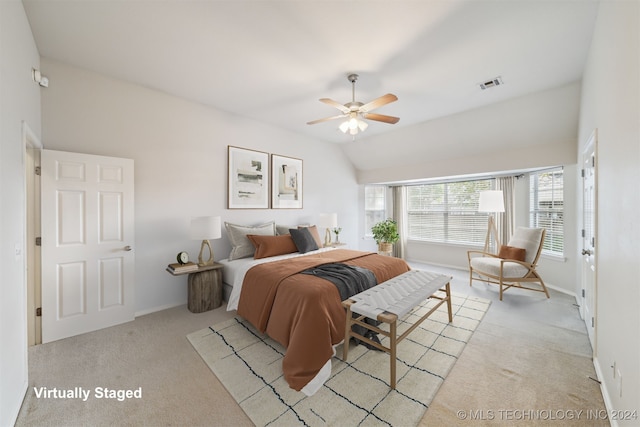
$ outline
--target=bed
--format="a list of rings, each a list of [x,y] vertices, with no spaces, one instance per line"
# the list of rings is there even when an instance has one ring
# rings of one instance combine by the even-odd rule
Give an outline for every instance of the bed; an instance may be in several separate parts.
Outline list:
[[[404,260],[374,253],[344,249],[324,248],[303,253],[294,253],[258,259],[248,258],[221,261],[224,265],[224,280],[227,286],[231,286],[228,299],[227,310],[235,310],[261,332],[268,335],[287,349],[283,361],[283,374],[290,387],[309,395],[314,394],[329,377],[331,370],[331,359],[335,354],[335,347],[343,341],[346,316],[338,289],[333,283],[320,277],[301,273],[310,268],[326,264],[339,263],[366,269],[372,271],[378,284],[411,269]]]

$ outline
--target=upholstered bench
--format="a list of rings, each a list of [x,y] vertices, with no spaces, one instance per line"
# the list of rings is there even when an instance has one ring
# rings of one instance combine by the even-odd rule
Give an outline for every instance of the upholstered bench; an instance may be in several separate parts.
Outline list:
[[[400,342],[443,304],[447,303],[449,323],[453,321],[452,314],[450,284],[452,277],[419,270],[411,270],[360,293],[342,302],[346,310],[347,319],[345,331],[345,339],[343,347],[343,360],[347,362],[350,338],[353,337],[390,354],[390,387],[395,390],[396,384],[396,358],[397,344]],[[424,301],[432,298],[440,301],[403,333],[397,337],[397,320],[401,319]],[[355,324],[360,325],[366,329],[390,338],[389,348],[353,331],[351,327]],[[390,325],[388,332],[375,326],[366,323],[365,318],[374,319]]]

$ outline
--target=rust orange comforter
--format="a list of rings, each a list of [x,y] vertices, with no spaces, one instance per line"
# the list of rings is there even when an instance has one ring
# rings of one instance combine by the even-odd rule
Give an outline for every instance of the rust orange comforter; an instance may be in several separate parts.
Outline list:
[[[283,373],[290,387],[299,391],[312,380],[324,365],[333,355],[333,346],[344,340],[344,331],[346,319],[345,311],[341,304],[339,293],[335,285],[328,281],[314,276],[299,273],[306,269],[323,264],[339,262],[370,269],[375,275],[379,284],[411,269],[404,260],[368,252],[340,249],[299,257],[266,263],[252,267],[245,276],[239,301],[237,312],[257,328],[287,348],[283,361]]]

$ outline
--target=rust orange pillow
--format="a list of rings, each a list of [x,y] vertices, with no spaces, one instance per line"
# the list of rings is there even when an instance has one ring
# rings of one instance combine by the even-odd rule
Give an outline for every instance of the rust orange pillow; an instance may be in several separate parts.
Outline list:
[[[252,243],[256,249],[254,256],[254,259],[259,259],[278,255],[282,255],[297,252],[298,250],[291,236],[287,234],[287,235],[270,236],[260,235],[247,235],[247,237]]]
[[[313,226],[298,226],[298,229],[303,228],[307,228],[311,234],[318,246],[318,248],[322,248],[324,245],[324,243],[320,235],[316,225],[311,225]]]
[[[525,249],[505,245],[501,245],[500,249],[498,254],[499,258],[506,259],[510,259],[520,261],[525,261],[526,251]]]

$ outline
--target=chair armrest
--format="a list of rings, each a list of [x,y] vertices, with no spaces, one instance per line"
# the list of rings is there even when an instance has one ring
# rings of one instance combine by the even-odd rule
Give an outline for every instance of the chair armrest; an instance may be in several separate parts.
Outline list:
[[[486,257],[499,258],[496,254],[493,254],[477,250],[470,250],[468,251],[467,252],[469,262],[473,256],[482,256]]]

